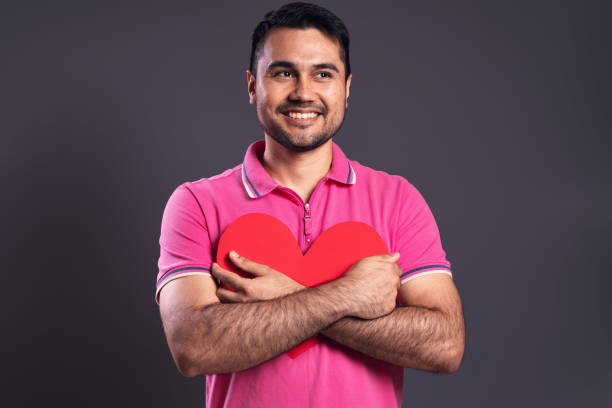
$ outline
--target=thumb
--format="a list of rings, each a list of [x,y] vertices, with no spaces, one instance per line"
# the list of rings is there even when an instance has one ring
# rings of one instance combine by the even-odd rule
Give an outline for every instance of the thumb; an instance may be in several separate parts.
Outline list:
[[[230,258],[234,264],[244,271],[256,276],[262,276],[266,274],[267,268],[266,266],[253,261],[242,256],[232,250],[229,254]]]

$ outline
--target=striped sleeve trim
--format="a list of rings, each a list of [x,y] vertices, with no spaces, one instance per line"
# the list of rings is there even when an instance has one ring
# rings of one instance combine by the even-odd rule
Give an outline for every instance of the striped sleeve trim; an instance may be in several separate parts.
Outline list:
[[[402,284],[414,278],[427,275],[440,273],[449,275],[452,279],[452,274],[450,268],[446,265],[429,265],[412,269],[403,273],[400,277],[400,282]]]
[[[183,277],[193,275],[206,275],[210,276],[211,272],[210,268],[191,266],[193,267],[184,267],[172,270],[163,275],[161,279],[157,282],[157,286],[155,296],[156,303],[160,304],[159,303],[159,294],[162,288],[167,284],[173,280]]]

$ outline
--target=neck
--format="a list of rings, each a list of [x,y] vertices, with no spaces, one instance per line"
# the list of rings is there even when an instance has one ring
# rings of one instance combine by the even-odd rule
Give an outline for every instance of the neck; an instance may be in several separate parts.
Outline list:
[[[322,145],[312,150],[304,152],[298,152],[292,151],[283,146],[267,135],[265,135],[265,148],[262,160],[262,164],[264,168],[272,178],[282,186],[289,188],[298,194],[304,202],[308,202],[309,198],[319,181],[324,178],[331,168],[332,158],[332,138]]]

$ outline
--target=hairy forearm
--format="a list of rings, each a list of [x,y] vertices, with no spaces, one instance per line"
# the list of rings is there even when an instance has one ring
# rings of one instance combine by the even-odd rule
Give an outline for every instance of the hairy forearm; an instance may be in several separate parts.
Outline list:
[[[261,363],[277,356],[315,335],[324,328],[346,315],[347,308],[339,296],[330,296],[331,291],[323,287],[300,291],[284,297],[263,301],[227,304],[218,303],[212,304],[198,310],[186,311],[182,314],[173,331],[173,343],[179,349],[177,362],[182,373],[189,376],[204,374],[232,372],[243,370]]]
[[[464,324],[462,314],[448,314],[440,311],[417,306],[400,306],[387,315],[376,319],[364,320],[346,316],[321,332],[325,335],[338,342],[372,357],[397,365],[431,371],[439,371],[449,373],[455,372],[458,368],[462,358],[464,346]]]

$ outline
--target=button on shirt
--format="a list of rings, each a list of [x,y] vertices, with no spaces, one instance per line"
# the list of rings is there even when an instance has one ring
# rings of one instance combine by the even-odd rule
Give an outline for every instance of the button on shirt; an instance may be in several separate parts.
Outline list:
[[[262,140],[253,143],[248,147],[243,163],[215,176],[183,184],[174,191],[166,206],[162,220],[156,296],[169,281],[191,275],[209,275],[221,234],[237,218],[248,213],[265,213],[283,222],[293,234],[304,254],[321,233],[333,226],[344,221],[359,221],[374,227],[391,252],[400,252],[401,283],[427,274],[440,273],[451,275],[449,263],[442,248],[438,230],[432,214],[420,193],[402,177],[371,169],[347,158],[339,147],[333,142],[331,169],[315,188],[307,204],[298,194],[274,181],[260,163],[266,143]],[[284,354],[249,369],[233,373],[206,376],[206,407],[243,407],[247,401],[250,407],[310,406],[315,407],[340,406],[401,406],[403,369],[370,357],[327,339],[323,339],[294,359]]]

